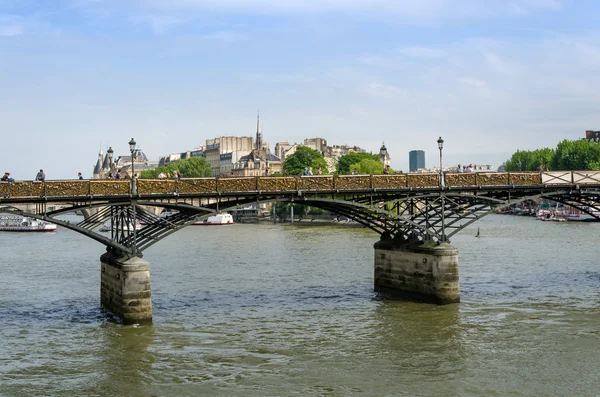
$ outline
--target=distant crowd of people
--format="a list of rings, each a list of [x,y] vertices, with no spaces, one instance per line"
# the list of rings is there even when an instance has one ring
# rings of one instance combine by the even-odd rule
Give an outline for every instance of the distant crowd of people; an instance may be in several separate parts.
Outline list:
[[[312,167],[305,167],[302,174],[304,176],[310,176],[314,175]],[[322,169],[323,168],[319,167],[316,172],[316,175],[321,175],[323,174]]]
[[[43,182],[45,181],[46,177],[45,173],[43,169],[40,169],[38,173],[36,175],[34,179],[34,181]],[[5,172],[3,176],[3,177],[0,178],[0,181],[5,182],[12,182],[16,181],[14,179],[9,172]],[[78,172],[77,177],[78,180],[84,180],[83,176],[81,172]]]
[[[467,167],[465,164],[464,168],[461,164],[458,164],[456,171],[456,172],[460,173],[465,172],[473,172],[474,170],[474,168],[472,164],[469,164]]]
[[[14,180],[10,175],[10,173],[9,172],[5,172],[3,177],[1,179],[0,177],[0,181],[11,182],[15,181]]]
[[[316,173],[313,173],[313,168],[311,167],[305,167],[302,173],[303,176],[322,175],[323,175],[323,172],[321,166],[317,169]],[[383,170],[383,174],[390,174],[393,172],[392,171],[389,165],[386,165]],[[357,168],[354,168],[351,173],[353,175],[358,175],[360,174]]]
[[[178,170],[174,170],[172,175],[168,172],[160,172],[157,177],[157,178],[162,179],[171,179],[169,178],[180,179],[181,177],[180,173]]]

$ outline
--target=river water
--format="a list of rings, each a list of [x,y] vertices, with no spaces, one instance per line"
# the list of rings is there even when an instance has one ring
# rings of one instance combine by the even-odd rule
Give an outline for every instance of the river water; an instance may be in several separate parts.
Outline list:
[[[462,304],[439,306],[381,299],[373,290],[373,246],[378,236],[366,229],[345,227],[241,224],[219,227],[188,227],[146,250],[144,258],[151,263],[154,322],[151,326],[122,326],[110,321],[99,307],[101,244],[64,229],[51,234],[0,233],[0,396],[8,396],[546,396],[600,396],[600,272],[598,236],[600,224],[554,223],[519,217],[490,215],[452,239],[459,252]],[[479,226],[482,237],[474,238]]]

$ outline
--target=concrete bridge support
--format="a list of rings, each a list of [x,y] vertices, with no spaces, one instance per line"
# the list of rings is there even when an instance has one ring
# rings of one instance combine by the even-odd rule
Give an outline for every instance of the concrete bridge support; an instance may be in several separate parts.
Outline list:
[[[139,257],[130,258],[121,254],[108,252],[101,256],[101,305],[108,310],[119,317],[124,324],[146,323],[152,323],[152,310],[150,276],[150,264],[146,261]]]
[[[381,240],[374,245],[375,253],[375,261],[374,280],[375,290],[385,292],[415,300],[442,304],[459,303],[460,299],[458,264],[458,249],[447,243],[439,243],[432,241],[400,241],[390,239]]]

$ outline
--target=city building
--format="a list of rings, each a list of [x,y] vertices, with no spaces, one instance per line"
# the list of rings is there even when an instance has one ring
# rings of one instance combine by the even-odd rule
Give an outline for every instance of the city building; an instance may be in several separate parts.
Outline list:
[[[104,155],[101,148],[99,152],[97,161],[93,171],[93,179],[106,179],[119,172],[122,178],[131,178],[130,172],[132,164],[132,155],[122,156],[118,156],[116,160],[114,160],[114,155],[110,147]],[[133,153],[133,164],[135,168],[135,173],[142,171],[154,169],[158,166],[158,162],[154,162],[149,160],[144,152],[140,149],[136,148]]]
[[[314,138],[305,138],[302,146],[308,147],[319,152],[320,153],[324,156],[328,148],[326,139],[316,137]]]
[[[419,170],[420,169],[425,169],[425,152],[422,150],[413,150],[409,152],[409,172],[415,172]]]
[[[586,139],[593,141],[597,143],[600,142],[600,131],[586,130]]]
[[[385,166],[383,167],[391,165],[390,164],[390,158],[389,154],[385,145],[383,142],[379,152],[380,162]]]
[[[284,159],[288,154],[286,153],[297,146],[297,144],[290,144],[289,142],[285,141],[283,142],[277,142],[275,146],[275,156],[279,157],[280,159]]]
[[[159,157],[158,166],[164,166],[169,164],[172,162],[184,159],[188,159],[194,157],[205,157],[204,151],[204,147],[199,147],[201,148],[196,148],[186,152],[177,153],[173,153],[168,155]]]
[[[204,156],[211,166],[212,174],[213,176],[228,175],[233,163],[228,163],[229,160],[233,160],[249,153],[253,150],[254,146],[253,137],[222,136],[220,137],[206,140],[206,145],[204,149]],[[227,153],[232,153],[232,156],[224,156],[223,158],[220,156]]]
[[[228,175],[237,177],[246,176],[266,176],[275,173],[281,173],[283,168],[283,162],[278,156],[271,154],[267,143],[263,141],[263,136],[259,116],[257,116],[257,123],[256,140],[253,149],[246,155],[242,156],[232,164],[230,173]]]

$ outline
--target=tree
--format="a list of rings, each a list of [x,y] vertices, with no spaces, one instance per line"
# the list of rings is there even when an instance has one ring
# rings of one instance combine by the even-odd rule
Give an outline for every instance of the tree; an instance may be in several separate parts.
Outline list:
[[[358,164],[364,159],[380,161],[377,154],[362,152],[353,152],[343,156],[338,160],[337,169],[337,174],[344,175],[351,174],[353,168],[353,164]]]
[[[379,159],[375,160],[374,159],[364,158],[360,162],[350,165],[350,169],[353,170],[356,168],[360,174],[383,174],[383,170],[384,166]]]
[[[570,170],[600,170],[600,145],[594,142],[583,139],[571,141],[565,139],[558,144],[556,149],[543,148],[532,151],[518,151],[513,154],[510,159],[505,162],[505,171],[536,171],[541,164],[543,168],[547,167],[551,170],[561,171]]]
[[[159,167],[153,170],[142,171],[139,175],[139,179],[148,179],[157,178],[161,172],[173,175],[173,171],[178,170],[181,178],[189,178],[208,177],[212,176],[212,169],[210,163],[208,163],[206,159],[201,157],[192,157],[188,159],[178,160],[167,165]]]
[[[537,171],[541,164],[543,168],[551,166],[555,153],[554,149],[545,148],[532,151],[518,151],[512,155],[511,159],[506,161],[505,166],[505,171]]]
[[[552,170],[596,170],[600,169],[600,147],[597,143],[584,139],[573,141],[564,140],[558,144],[552,165]]]
[[[299,146],[294,153],[286,158],[284,163],[283,170],[285,175],[302,175],[304,168],[311,167],[313,168],[313,172],[314,174],[319,167],[323,170],[327,170],[327,165],[323,156],[317,151],[304,146]]]

